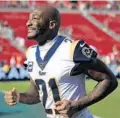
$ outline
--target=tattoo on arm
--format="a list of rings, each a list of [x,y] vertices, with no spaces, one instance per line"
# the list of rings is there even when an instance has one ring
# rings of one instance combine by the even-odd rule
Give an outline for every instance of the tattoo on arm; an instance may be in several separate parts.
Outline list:
[[[34,82],[31,80],[30,81],[30,88],[27,92],[23,93],[20,93],[20,98],[19,102],[21,103],[28,104],[36,104],[40,102],[38,90],[37,89]]]
[[[20,102],[19,100],[20,103],[29,104],[36,104],[40,102],[39,98],[37,96],[28,94],[26,93],[20,93]]]
[[[97,69],[98,67],[101,71],[102,69],[102,72],[98,71],[96,71],[93,69],[90,70],[89,68],[89,73],[92,77],[94,80],[98,82],[96,86],[93,90],[92,92],[91,92],[87,95],[83,97],[77,101],[72,103],[72,106],[76,106],[74,107],[80,110],[97,102],[104,98],[109,94],[116,88],[118,84],[116,79],[112,72],[106,67],[106,65],[99,60],[98,63],[97,65],[96,63]]]

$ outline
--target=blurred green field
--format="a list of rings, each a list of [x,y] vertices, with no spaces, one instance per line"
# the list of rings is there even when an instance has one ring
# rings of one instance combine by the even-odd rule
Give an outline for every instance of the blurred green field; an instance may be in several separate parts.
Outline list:
[[[111,94],[106,98],[98,103],[94,105],[93,105],[90,107],[89,108],[92,113],[93,114],[97,116],[100,116],[102,118],[120,118],[120,79],[119,81],[119,85],[117,89]],[[23,81],[25,82],[18,81],[20,82],[0,82],[0,91],[10,90],[14,87],[21,92],[23,92],[27,90],[29,86],[29,82],[27,81]],[[92,90],[96,83],[95,82],[91,80],[87,80],[86,83],[86,87],[88,92]],[[37,106],[33,106],[34,108]],[[4,117],[0,117],[1,118],[2,118]],[[12,116],[11,118],[13,118]],[[42,116],[41,118],[43,118]]]

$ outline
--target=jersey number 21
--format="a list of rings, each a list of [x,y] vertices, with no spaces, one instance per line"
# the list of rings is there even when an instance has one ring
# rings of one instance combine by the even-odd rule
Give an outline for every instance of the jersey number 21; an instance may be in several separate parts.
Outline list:
[[[56,82],[54,78],[51,78],[48,83],[48,84],[52,91],[54,101],[56,102],[60,100],[60,98],[58,88]],[[40,85],[41,85],[43,93],[43,103],[44,107],[45,107],[48,96],[48,94],[45,81],[41,79],[36,79],[35,81],[39,90],[40,90]],[[46,113],[52,114],[52,109],[45,109],[46,111]],[[56,111],[55,113],[57,113]]]

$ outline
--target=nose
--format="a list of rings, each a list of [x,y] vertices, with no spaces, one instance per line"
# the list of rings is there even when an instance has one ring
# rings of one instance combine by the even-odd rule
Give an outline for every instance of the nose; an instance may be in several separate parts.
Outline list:
[[[32,24],[30,19],[29,19],[26,24],[27,27],[31,25]]]

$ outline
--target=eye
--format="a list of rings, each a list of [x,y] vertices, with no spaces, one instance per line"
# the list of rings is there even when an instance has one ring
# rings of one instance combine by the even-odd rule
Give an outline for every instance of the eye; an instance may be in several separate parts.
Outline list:
[[[39,20],[39,17],[35,15],[34,14],[33,19],[38,20]]]
[[[39,18],[37,17],[33,17],[33,19],[39,20]]]
[[[35,14],[31,14],[29,18],[32,20],[39,20],[39,16]]]

